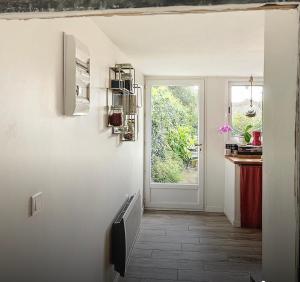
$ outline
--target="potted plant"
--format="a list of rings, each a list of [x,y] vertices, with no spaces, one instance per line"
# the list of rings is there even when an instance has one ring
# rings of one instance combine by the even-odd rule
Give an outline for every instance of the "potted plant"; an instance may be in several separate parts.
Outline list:
[[[251,139],[251,133],[249,131],[254,127],[251,125],[247,125],[244,130],[241,136],[241,138],[243,141],[243,143],[248,144],[250,143]]]
[[[228,123],[224,123],[218,130],[219,133],[222,134],[230,133],[233,129],[232,128]]]

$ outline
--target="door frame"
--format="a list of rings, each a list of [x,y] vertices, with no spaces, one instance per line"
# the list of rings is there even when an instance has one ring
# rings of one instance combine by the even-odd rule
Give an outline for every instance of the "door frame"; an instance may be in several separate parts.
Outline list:
[[[206,125],[205,121],[206,117],[205,110],[205,78],[201,77],[165,77],[159,76],[157,77],[145,77],[145,138],[144,163],[145,167],[144,174],[144,201],[145,209],[170,210],[201,211],[205,210],[205,178],[206,174],[205,163],[205,147],[206,139],[205,135],[206,131]],[[199,133],[199,138],[198,143],[202,143],[202,148],[201,153],[199,152],[198,166],[199,180],[197,185],[191,184],[183,184],[181,185],[168,183],[164,184],[155,184],[151,183],[151,126],[152,122],[151,115],[151,87],[155,85],[161,85],[175,85],[184,86],[199,85],[199,112],[202,113],[203,118],[199,115],[198,120],[199,128],[203,129]],[[181,203],[169,203],[165,202],[163,207],[158,204],[151,204],[151,189],[156,189],[158,188],[162,189],[191,190],[198,190],[198,197],[199,204],[187,207],[187,204]]]

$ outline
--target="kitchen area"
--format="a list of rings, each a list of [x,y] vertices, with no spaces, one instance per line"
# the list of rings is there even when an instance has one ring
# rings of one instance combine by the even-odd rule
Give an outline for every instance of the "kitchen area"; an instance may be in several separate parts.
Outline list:
[[[229,141],[233,140],[236,142],[226,142],[225,149],[225,180],[224,203],[224,213],[234,227],[262,229],[262,163],[263,165],[262,126],[263,94],[263,84],[254,84],[254,78],[251,76],[247,86],[235,85],[231,85],[231,107],[228,114],[231,118],[231,125],[228,124],[219,129],[221,133],[226,133],[230,136]],[[243,94],[244,100],[239,99]],[[238,138],[231,138],[238,135]]]
[[[238,144],[227,145],[227,148],[232,146],[233,150],[229,149],[225,149],[225,180],[224,203],[224,213],[227,218],[233,227],[248,232],[260,232],[257,234],[261,234],[262,226],[262,190],[263,186],[262,177],[263,167],[262,146],[260,138],[255,140],[255,138],[251,145],[237,145]],[[252,273],[251,277],[252,281],[262,281],[261,271],[257,271]],[[254,131],[252,135],[257,135],[260,137],[261,133]],[[260,144],[258,145],[252,145],[253,144]]]

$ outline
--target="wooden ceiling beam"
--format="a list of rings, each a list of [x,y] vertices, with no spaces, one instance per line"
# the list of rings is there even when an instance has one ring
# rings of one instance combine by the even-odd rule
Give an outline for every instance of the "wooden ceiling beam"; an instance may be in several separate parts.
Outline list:
[[[0,0],[0,18],[9,19],[51,18],[70,17],[105,16],[112,16],[116,15],[123,16],[146,15],[170,14],[202,13],[232,11],[279,9],[293,9],[297,8],[300,1],[292,1],[288,0],[284,1],[277,0],[273,1],[227,0],[77,0],[73,1],[69,0]]]

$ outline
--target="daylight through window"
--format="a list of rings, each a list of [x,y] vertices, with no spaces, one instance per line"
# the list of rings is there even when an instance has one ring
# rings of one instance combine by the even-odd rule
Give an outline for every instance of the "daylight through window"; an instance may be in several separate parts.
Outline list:
[[[231,116],[230,114],[231,120],[231,124],[233,128],[232,135],[233,138],[238,138],[242,134],[244,130],[248,125],[253,125],[251,132],[255,130],[262,131],[262,121],[263,99],[263,85],[253,85],[253,105],[257,113],[255,117],[250,118],[245,115],[250,105],[251,89],[250,85],[246,84],[245,85],[241,84],[237,85],[238,84],[230,84],[230,92]]]

